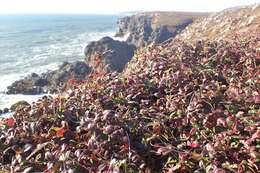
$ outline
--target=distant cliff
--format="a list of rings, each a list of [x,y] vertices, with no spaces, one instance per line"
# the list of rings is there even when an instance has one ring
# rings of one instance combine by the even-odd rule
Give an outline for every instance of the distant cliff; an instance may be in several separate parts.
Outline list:
[[[131,16],[124,17],[119,19],[117,23],[118,25],[118,32],[116,33],[116,37],[125,37],[128,33],[128,37],[126,42],[133,44],[137,47],[142,47],[153,42],[156,43],[161,43],[175,36],[186,27],[194,21],[199,18],[209,15],[209,13],[200,13],[178,12],[148,12],[144,13],[141,13]]]

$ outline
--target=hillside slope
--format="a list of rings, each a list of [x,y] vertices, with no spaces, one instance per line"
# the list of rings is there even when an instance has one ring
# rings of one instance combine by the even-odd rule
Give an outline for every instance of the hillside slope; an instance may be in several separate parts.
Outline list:
[[[140,50],[134,57],[121,74],[113,73],[93,73],[87,82],[80,85],[76,85],[67,92],[67,96],[60,96],[56,98],[44,97],[35,105],[18,108],[13,118],[2,121],[2,126],[0,145],[0,167],[3,171],[12,170],[16,172],[38,172],[42,171],[51,172],[156,172],[164,172],[229,173],[259,172],[259,142],[260,131],[259,106],[260,102],[259,85],[259,25],[255,27],[246,26],[251,28],[241,37],[235,34],[229,33],[230,39],[218,39],[203,41],[181,39],[176,39],[171,42],[158,45],[151,45]]]
[[[256,32],[256,34],[260,35],[260,31],[259,27],[260,23],[260,5],[253,5],[255,6],[245,7],[233,8],[225,10],[220,13],[215,13],[206,18],[196,21],[191,25],[186,28],[183,32],[176,37],[179,38],[191,41],[198,40],[212,40],[227,39],[234,36],[236,34],[240,35],[241,34],[246,34],[252,31]]]

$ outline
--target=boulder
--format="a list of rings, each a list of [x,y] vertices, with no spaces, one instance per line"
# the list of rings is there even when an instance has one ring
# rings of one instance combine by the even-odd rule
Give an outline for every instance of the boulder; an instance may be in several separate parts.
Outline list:
[[[136,49],[137,48],[133,45],[129,44],[128,43],[115,40],[109,37],[105,37],[101,39],[100,40],[89,43],[86,47],[84,51],[86,58],[86,62],[93,68],[95,68],[97,63],[94,55],[98,53],[102,58],[102,62],[109,67],[106,68],[110,71],[122,71],[127,63],[128,63],[133,56]]]
[[[3,111],[4,114],[9,112],[9,109],[8,108],[4,108]]]
[[[17,81],[15,81],[12,85],[7,87],[7,94],[28,94],[26,95],[34,94],[38,94],[43,92],[43,86],[47,85],[47,83],[46,79],[43,79],[38,75],[34,73],[32,73],[32,74],[28,76],[21,80]]]

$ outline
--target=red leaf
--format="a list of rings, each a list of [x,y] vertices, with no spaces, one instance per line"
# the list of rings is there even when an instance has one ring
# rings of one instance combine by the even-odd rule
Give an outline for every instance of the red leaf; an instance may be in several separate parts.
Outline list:
[[[128,151],[129,149],[129,147],[128,143],[123,144],[120,148],[121,150],[122,151]]]
[[[192,148],[196,148],[199,147],[199,143],[196,141],[190,141],[192,142],[188,141],[187,143],[187,147],[188,146]]]
[[[192,128],[190,132],[190,136],[194,135],[197,131],[197,129],[196,128]]]
[[[156,125],[153,129],[153,133],[157,135],[160,135],[161,133],[161,127],[158,125]]]
[[[188,153],[184,152],[178,152],[178,153],[180,160],[184,160],[190,155]]]
[[[13,127],[15,123],[15,120],[13,118],[10,118],[6,119],[7,126],[9,127]]]
[[[60,128],[60,129],[56,131],[56,135],[59,137],[64,137],[64,135],[66,131],[64,128]]]
[[[260,138],[260,130],[257,130],[251,137],[251,139],[250,137],[247,141],[246,139],[246,144],[249,145],[255,140],[255,139]]]

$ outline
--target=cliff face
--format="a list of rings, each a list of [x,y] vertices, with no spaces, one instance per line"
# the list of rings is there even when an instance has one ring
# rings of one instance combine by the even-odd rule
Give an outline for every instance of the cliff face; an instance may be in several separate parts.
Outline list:
[[[86,62],[96,69],[96,54],[100,54],[99,55],[102,61],[107,67],[108,71],[122,71],[126,63],[129,62],[134,54],[134,51],[139,48],[151,43],[161,43],[175,36],[195,20],[204,17],[208,15],[207,13],[196,13],[174,12],[151,12],[147,13],[141,13],[136,15],[124,17],[119,19],[117,23],[118,27],[118,32],[116,33],[116,37],[127,37],[126,41],[120,42],[107,37],[101,39],[97,41],[94,41],[87,45],[84,52],[86,57]]]
[[[208,13],[196,13],[174,12],[149,12],[145,13],[141,13],[136,15],[124,17],[119,19],[117,23],[118,25],[118,32],[116,33],[116,37],[122,37],[128,34],[129,35],[126,41],[131,44],[133,44],[137,47],[142,47],[153,42],[156,43],[161,43],[175,36],[181,31],[195,20],[199,18],[204,17],[208,15]]]

